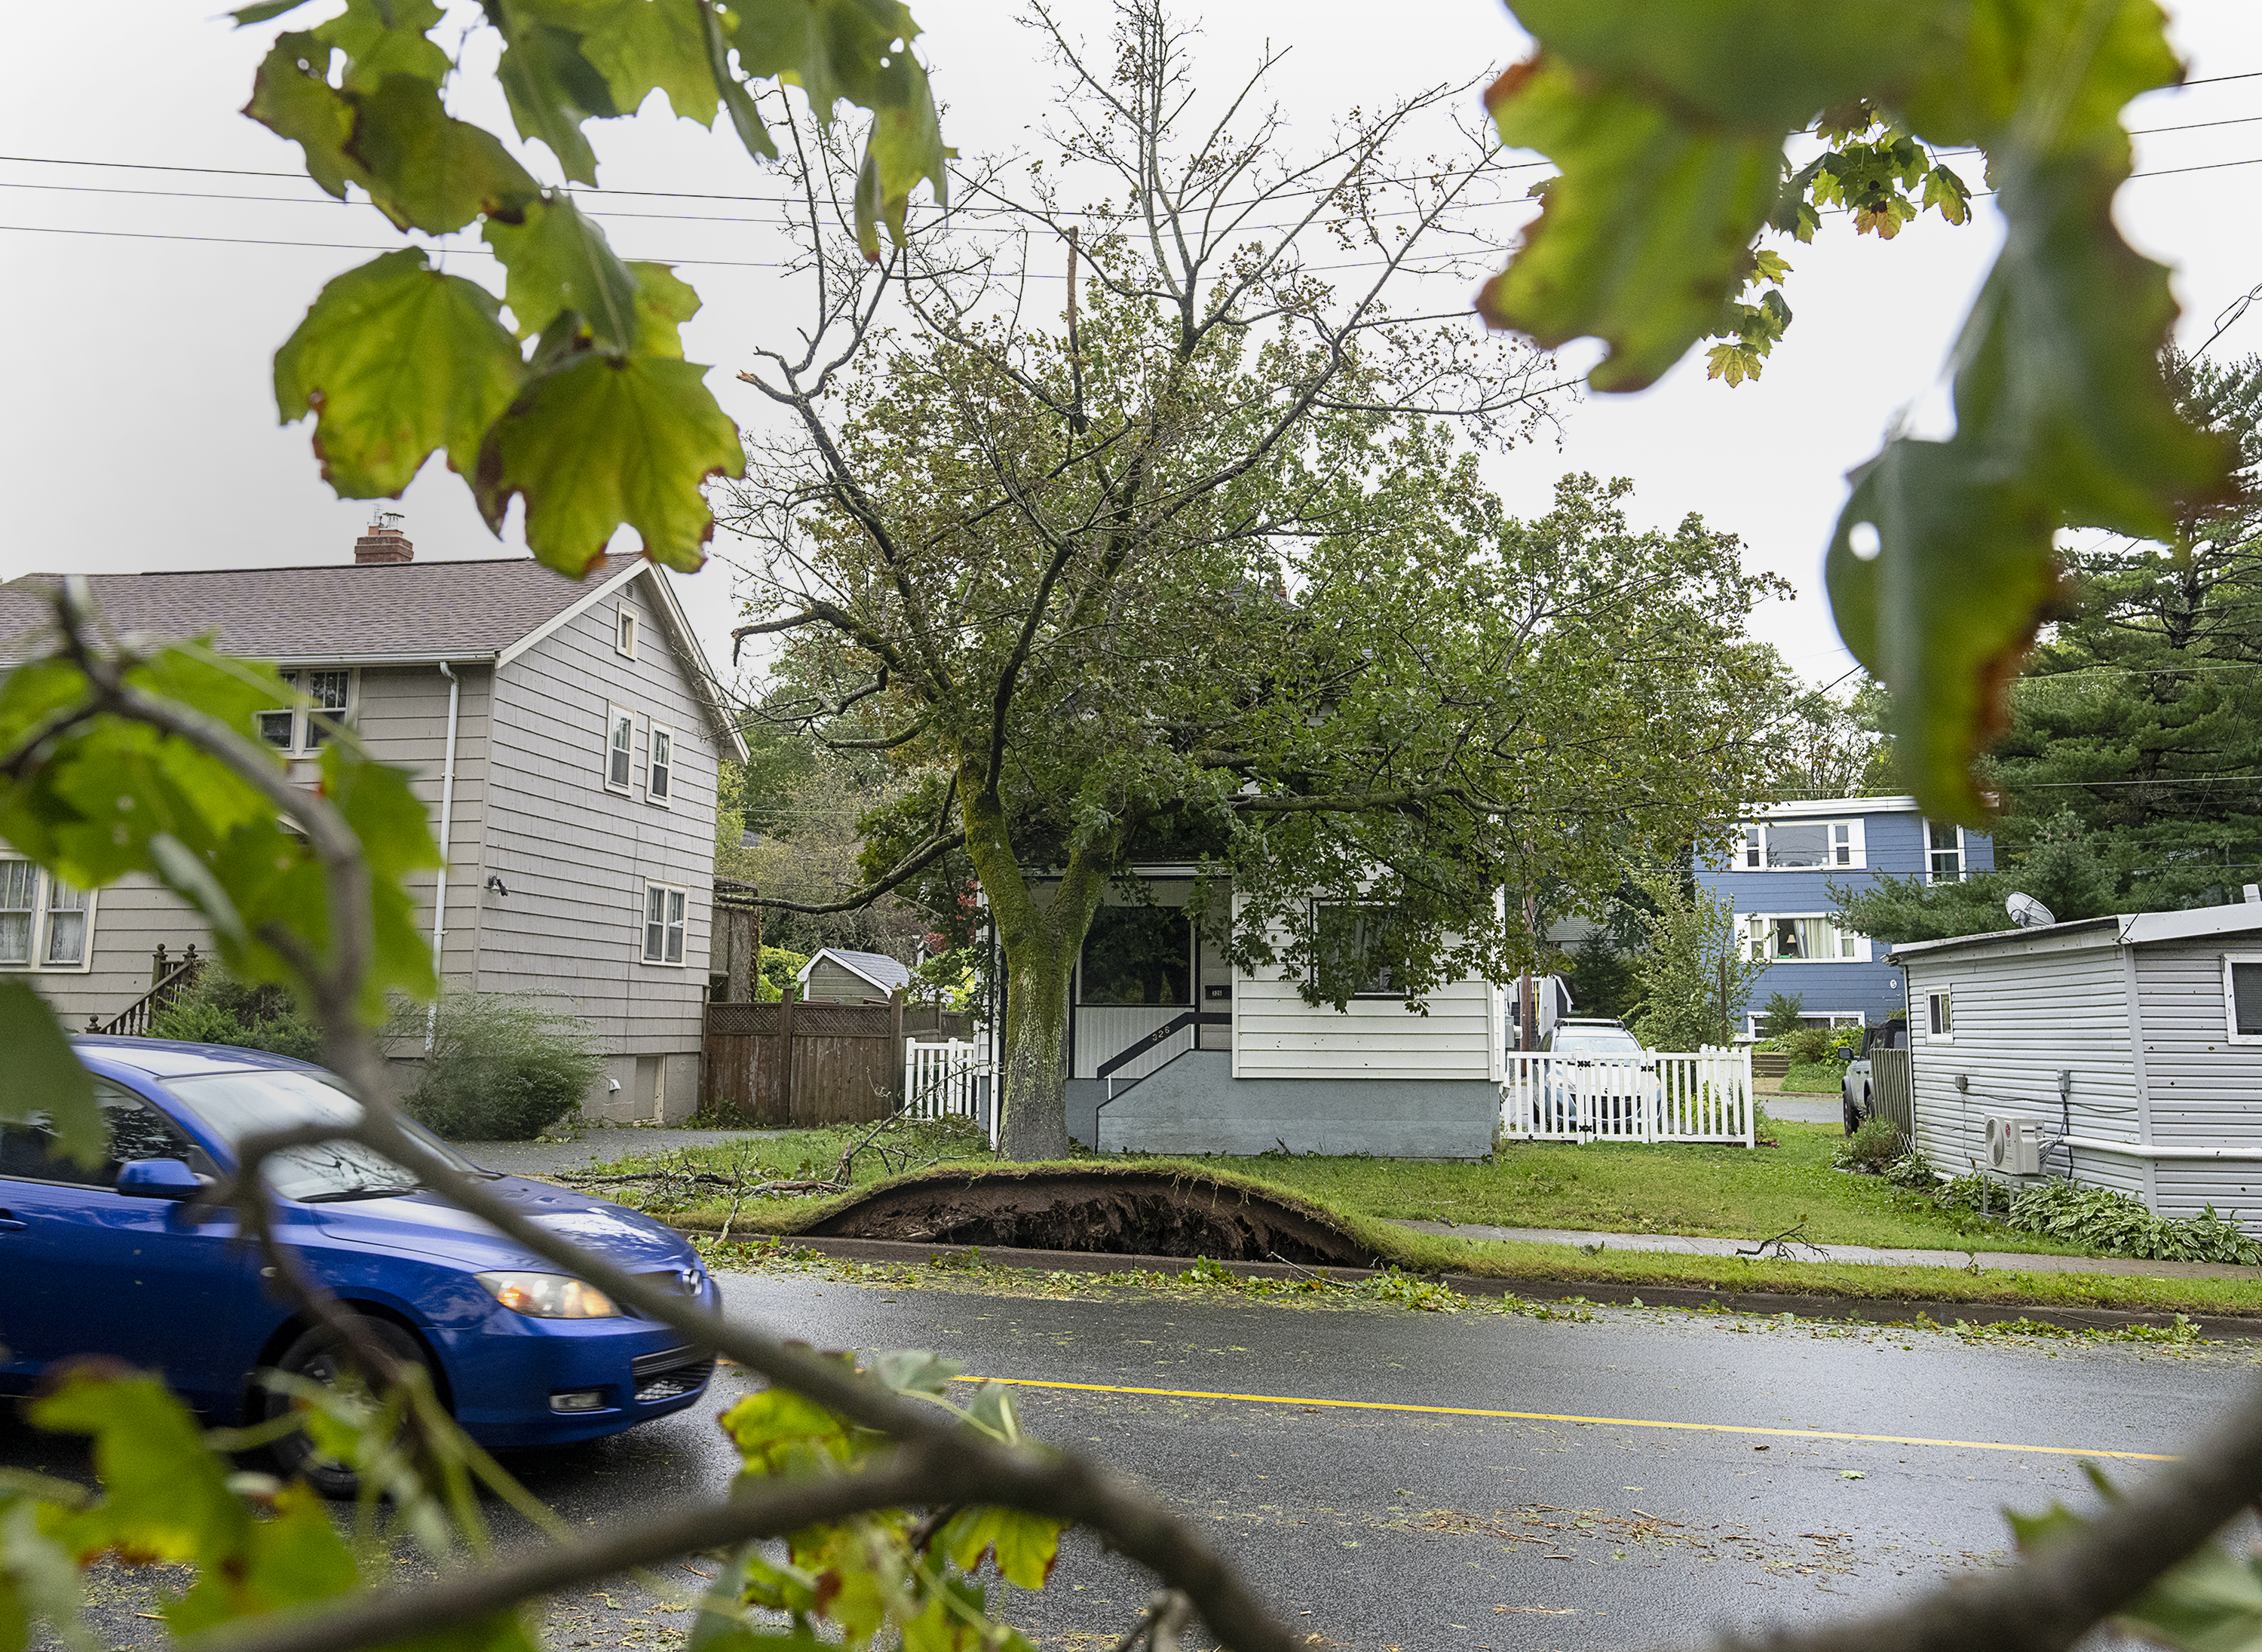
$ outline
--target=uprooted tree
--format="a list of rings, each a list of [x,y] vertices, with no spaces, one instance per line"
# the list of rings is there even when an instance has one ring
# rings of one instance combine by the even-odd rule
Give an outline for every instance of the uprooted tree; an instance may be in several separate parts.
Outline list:
[[[1451,220],[1491,187],[1492,153],[1471,140],[1461,159],[1406,155],[1408,131],[1454,94],[1440,90],[1346,123],[1329,148],[1297,163],[1278,158],[1259,68],[1213,125],[1194,116],[1186,43],[1156,5],[1126,0],[1100,65],[1042,10],[1033,19],[1063,72],[1059,166],[961,181],[955,194],[1009,230],[916,226],[890,266],[861,278],[828,209],[846,181],[822,142],[796,153],[817,310],[800,354],[767,353],[745,374],[783,415],[723,518],[757,542],[757,612],[739,636],[782,639],[764,709],[839,748],[887,752],[918,781],[873,834],[866,900],[922,879],[948,922],[969,876],[980,884],[1003,956],[1002,1151],[1024,1160],[1066,1153],[1063,1057],[1070,972],[1108,888],[1142,858],[1196,862],[1195,919],[1238,965],[1280,970],[1321,1003],[1380,980],[1411,1001],[1455,975],[1504,976],[1532,956],[1524,891],[1613,890],[1625,854],[1668,855],[1730,809],[1752,766],[1747,731],[1767,674],[1741,629],[1768,581],[1742,574],[1734,542],[1692,520],[1673,534],[1629,532],[1613,486],[1571,478],[1544,520],[1511,520],[1479,480],[1476,451],[1517,438],[1545,416],[1545,362],[1488,343],[1464,317],[1402,314],[1390,307]],[[1097,168],[1112,201],[1070,210],[1059,193]],[[1348,249],[1365,267],[1342,285],[1317,268]],[[1022,298],[1040,255],[1067,279]]]

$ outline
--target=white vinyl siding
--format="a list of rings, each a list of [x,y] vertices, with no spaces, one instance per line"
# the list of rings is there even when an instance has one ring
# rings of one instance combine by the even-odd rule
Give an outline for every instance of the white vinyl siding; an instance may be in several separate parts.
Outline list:
[[[1489,984],[1476,979],[1445,983],[1427,994],[1423,1013],[1408,1010],[1400,997],[1353,999],[1343,1011],[1304,1002],[1301,978],[1281,979],[1277,969],[1237,976],[1233,984],[1233,1076],[1237,1078],[1341,1078],[1488,1080],[1493,1077],[1498,994]]]

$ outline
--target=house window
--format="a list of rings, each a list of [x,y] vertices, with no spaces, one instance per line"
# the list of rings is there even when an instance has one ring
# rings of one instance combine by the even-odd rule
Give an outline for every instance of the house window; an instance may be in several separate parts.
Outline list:
[[[1833,1028],[1863,1026],[1866,1021],[1866,1014],[1859,1010],[1846,1011],[1805,1011],[1799,1018],[1799,1026]],[[1755,1042],[1761,1036],[1759,1029],[1762,1016],[1760,1012],[1747,1012],[1746,1039]]]
[[[605,784],[608,789],[626,792],[630,789],[632,767],[634,732],[634,718],[631,713],[617,706],[608,706],[608,740],[606,756]]]
[[[646,885],[643,960],[647,963],[677,965],[683,964],[687,897],[684,890],[655,884]]]
[[[2229,955],[2224,957],[2223,972],[2229,1040],[2235,1043],[2262,1043],[2262,955]]]
[[[1862,868],[1866,863],[1863,824],[1858,820],[1747,823],[1743,829],[1742,864],[1745,869],[1830,869]]]
[[[1951,823],[1927,821],[1927,881],[1937,883],[1961,881],[1964,876],[1965,858],[1963,828]]]
[[[1751,956],[1770,963],[1809,963],[1868,962],[1869,951],[1867,939],[1840,926],[1830,914],[1761,915],[1747,919],[1747,942]]]
[[[0,968],[32,968],[82,971],[88,967],[95,901],[91,894],[58,880],[26,859],[0,858]]]
[[[1100,1006],[1191,1006],[1193,943],[1192,927],[1182,906],[1118,905],[1099,907],[1086,936],[1079,961],[1078,997],[1081,1004]]]
[[[1402,996],[1407,978],[1401,918],[1396,908],[1380,904],[1315,903],[1313,979],[1323,998]]]
[[[624,604],[617,610],[615,645],[616,652],[627,659],[636,658],[638,636],[638,615],[633,609]]]
[[[32,955],[32,941],[34,926],[36,887],[39,880],[36,868],[27,860],[0,860],[0,966],[29,964]]]
[[[354,686],[354,674],[347,669],[281,673],[284,682],[295,696],[303,696],[306,705],[263,711],[256,714],[257,734],[263,742],[279,752],[309,754],[318,751],[348,726]]]
[[[672,797],[673,747],[672,731],[655,724],[650,731],[649,740],[650,752],[647,781],[647,798],[651,803],[667,804]]]
[[[1927,1035],[1928,1039],[1942,1042],[1953,1042],[1952,993],[1950,989],[1944,988],[1927,993]]]

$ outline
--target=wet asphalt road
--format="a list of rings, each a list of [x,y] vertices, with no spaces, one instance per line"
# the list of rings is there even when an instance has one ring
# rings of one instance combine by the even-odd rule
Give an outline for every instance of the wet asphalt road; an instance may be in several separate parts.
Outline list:
[[[1293,1305],[1183,1293],[1058,1299],[880,1288],[802,1274],[723,1276],[731,1310],[825,1347],[935,1347],[981,1376],[1272,1396],[1279,1403],[1026,1388],[1019,1392],[1028,1432],[1100,1458],[1207,1528],[1282,1612],[1319,1645],[1385,1649],[1610,1648],[1693,1641],[1704,1629],[1807,1622],[1884,1604],[2004,1552],[2001,1507],[2091,1500],[2073,1455],[1306,1405],[1329,1399],[1902,1436],[2100,1452],[2174,1452],[2251,1380],[2257,1350],[2242,1344],[2180,1356],[2120,1344],[2015,1342],[1649,1310],[1598,1309],[1588,1321]],[[512,1460],[512,1468],[573,1523],[608,1526],[723,1485],[733,1464],[711,1417],[750,1381],[729,1367],[700,1408],[606,1442]],[[1120,1635],[1147,1592],[1135,1569],[1072,1537],[1048,1591],[1015,1597],[1004,1609],[1041,1647],[1098,1650]],[[689,1620],[630,1588],[560,1602],[548,1625],[552,1647],[637,1646],[675,1640]],[[0,1461],[69,1469],[68,1449],[17,1428],[0,1439]],[[2120,1461],[2107,1469],[2132,1482],[2153,1465]]]

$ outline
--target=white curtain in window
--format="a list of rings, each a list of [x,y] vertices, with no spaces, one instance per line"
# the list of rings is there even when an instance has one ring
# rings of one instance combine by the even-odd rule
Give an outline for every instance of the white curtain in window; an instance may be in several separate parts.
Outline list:
[[[28,860],[0,860],[0,964],[27,964],[30,961],[37,871]]]
[[[87,894],[83,891],[51,879],[48,905],[48,929],[46,962],[50,964],[77,964],[84,960]]]

